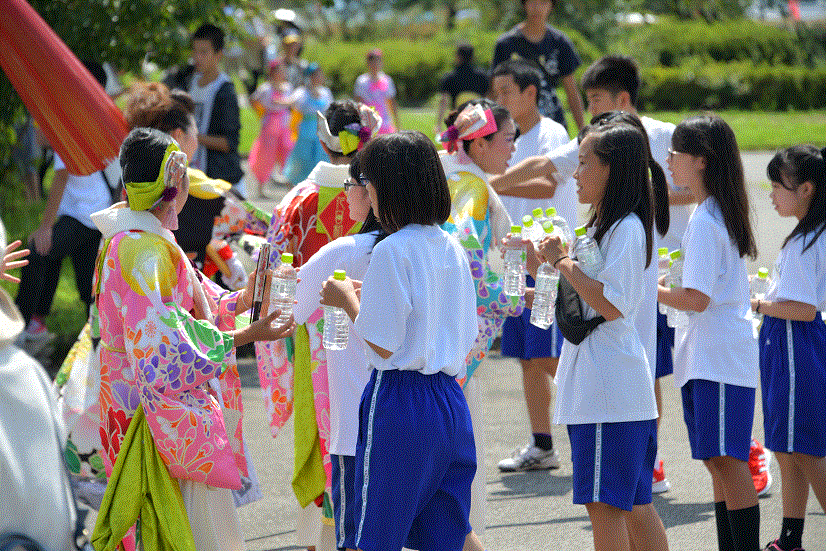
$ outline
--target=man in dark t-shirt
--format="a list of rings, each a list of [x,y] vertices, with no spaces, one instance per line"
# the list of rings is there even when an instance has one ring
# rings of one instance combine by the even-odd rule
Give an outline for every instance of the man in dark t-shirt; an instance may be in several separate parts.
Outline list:
[[[450,109],[455,109],[460,102],[456,99],[467,91],[471,97],[463,99],[471,99],[484,96],[487,92],[489,87],[489,77],[487,72],[473,64],[473,57],[474,51],[473,46],[466,44],[458,44],[456,51],[456,57],[454,69],[441,77],[439,85],[441,95],[439,108],[437,112],[435,131],[438,135],[443,127],[443,120],[449,101]]]
[[[501,62],[514,58],[522,58],[533,61],[539,65],[543,73],[543,85],[539,95],[539,109],[542,114],[566,126],[564,112],[555,91],[561,82],[566,91],[568,107],[579,129],[584,125],[582,101],[574,74],[581,61],[570,39],[560,31],[547,24],[546,20],[553,7],[552,0],[521,0],[526,14],[526,19],[499,37],[495,46],[492,67],[496,67]]]

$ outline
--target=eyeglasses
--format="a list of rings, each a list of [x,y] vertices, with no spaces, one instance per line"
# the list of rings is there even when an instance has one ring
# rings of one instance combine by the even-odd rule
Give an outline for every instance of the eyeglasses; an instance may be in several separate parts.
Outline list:
[[[683,154],[684,155],[688,153],[673,150],[669,148],[667,151],[668,151],[668,157],[667,157],[669,162],[672,162],[675,155],[679,155]]]
[[[344,188],[346,192],[353,187],[366,187],[369,181],[363,178],[363,175],[359,175],[361,176],[356,180],[349,178],[344,181]]]

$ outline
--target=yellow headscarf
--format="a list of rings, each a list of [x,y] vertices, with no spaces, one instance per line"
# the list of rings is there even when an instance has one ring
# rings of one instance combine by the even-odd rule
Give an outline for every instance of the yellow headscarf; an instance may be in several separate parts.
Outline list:
[[[181,152],[179,146],[173,141],[168,146],[165,152],[158,177],[152,182],[129,182],[125,183],[130,208],[137,211],[148,210],[162,200],[165,192],[169,188],[178,189],[182,177],[186,170],[186,155]]]

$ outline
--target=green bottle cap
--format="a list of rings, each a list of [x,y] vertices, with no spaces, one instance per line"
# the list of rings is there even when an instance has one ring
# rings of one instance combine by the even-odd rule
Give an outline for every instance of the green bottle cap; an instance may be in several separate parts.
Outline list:
[[[764,279],[768,277],[768,269],[764,267],[761,267],[758,271],[757,273],[758,277],[762,278]]]
[[[682,253],[680,249],[673,251],[670,252],[670,256],[672,260],[676,260],[682,258]]]
[[[554,229],[553,223],[549,221],[545,221],[543,224],[543,228],[546,234],[547,233],[552,233]]]
[[[545,212],[546,216],[551,217],[552,217],[556,216],[557,212],[555,208],[556,207],[548,207]]]
[[[333,278],[336,280],[345,280],[347,276],[346,275],[346,270],[340,269],[338,269],[334,271]]]
[[[522,219],[522,226],[525,227],[531,227],[533,223],[533,218],[529,215],[524,215]]]
[[[518,225],[512,225],[510,231],[510,233],[515,234],[520,234],[522,231],[522,227]]]
[[[581,226],[575,229],[575,235],[578,237],[585,236],[587,230],[586,226]]]
[[[538,207],[532,210],[532,215],[534,218],[538,218],[542,217],[543,213],[542,209]]]
[[[669,254],[669,252],[667,247],[662,247],[658,248],[658,255],[660,256],[664,256]]]
[[[286,252],[281,254],[281,262],[285,264],[292,264],[293,260],[293,255],[290,253],[286,253]]]

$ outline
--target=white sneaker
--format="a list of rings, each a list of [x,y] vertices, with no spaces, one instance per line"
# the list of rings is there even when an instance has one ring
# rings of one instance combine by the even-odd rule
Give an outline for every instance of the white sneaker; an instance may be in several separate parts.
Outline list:
[[[663,461],[660,460],[653,472],[652,485],[652,494],[657,494],[667,492],[670,488],[670,483],[665,476],[664,471]]]
[[[510,458],[504,459],[497,464],[500,471],[507,472],[555,469],[560,467],[560,463],[558,455],[554,449],[545,451],[532,444],[528,444],[522,448],[515,451]]]

